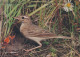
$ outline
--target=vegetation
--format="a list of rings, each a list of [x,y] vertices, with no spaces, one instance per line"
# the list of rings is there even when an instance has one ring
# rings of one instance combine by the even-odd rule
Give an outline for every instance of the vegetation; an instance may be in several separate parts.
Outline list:
[[[80,33],[79,35],[80,31],[79,32],[80,28],[80,1],[78,0],[74,0],[71,2],[69,3],[73,3],[73,6],[75,6],[71,8],[74,8],[70,11],[66,12],[63,8],[65,4],[63,0],[8,0],[4,1],[6,0],[1,0],[0,2],[0,6],[3,10],[2,15],[3,13],[2,17],[3,15],[2,31],[2,38],[3,40],[1,41],[4,41],[5,38],[11,35],[11,34],[13,30],[13,24],[15,24],[15,19],[13,17],[21,15],[29,15],[31,18],[33,22],[34,23],[39,26],[45,29],[50,31],[51,32],[55,33],[59,35],[59,34],[72,37],[75,39],[71,41],[70,41],[70,45],[68,45],[69,42],[66,40],[65,39],[63,43],[60,44],[63,44],[64,48],[67,45],[67,47],[71,48],[69,50],[71,51],[67,54],[66,55],[66,56],[71,57],[80,56],[79,53],[80,55],[80,49],[76,49],[75,47],[80,47],[79,44],[80,46]],[[51,48],[50,50],[53,57],[57,56],[56,53],[59,50],[55,50],[53,47],[53,49]],[[59,39],[56,39],[52,44],[54,45],[55,43],[59,41]],[[49,42],[45,42],[45,44],[49,45]],[[40,57],[39,55],[36,57]]]

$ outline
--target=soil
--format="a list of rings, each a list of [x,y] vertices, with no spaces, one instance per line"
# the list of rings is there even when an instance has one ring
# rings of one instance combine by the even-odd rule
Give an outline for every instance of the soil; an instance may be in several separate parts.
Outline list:
[[[68,40],[58,39],[51,39],[44,41],[40,42],[43,44],[42,47],[35,50],[33,50],[29,52],[25,52],[24,49],[28,49],[27,50],[37,46],[39,45],[33,41],[30,40],[25,38],[26,37],[22,36],[22,33],[21,35],[19,31],[17,31],[13,32],[17,34],[14,36],[16,36],[10,43],[5,46],[5,48],[0,50],[0,54],[1,52],[0,57],[70,57],[69,53],[70,55],[71,53],[74,54],[74,50],[73,49],[72,51],[70,46],[72,46],[72,40]],[[79,46],[80,48],[80,45],[78,45],[74,48],[79,52],[80,52]],[[79,54],[75,53],[76,54],[72,57],[79,57],[79,55],[80,53]],[[17,30],[16,28],[15,30]]]

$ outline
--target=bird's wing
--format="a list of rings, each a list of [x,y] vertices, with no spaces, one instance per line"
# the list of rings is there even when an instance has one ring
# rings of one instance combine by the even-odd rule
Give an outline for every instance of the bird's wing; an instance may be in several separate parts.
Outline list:
[[[56,34],[50,33],[37,33],[33,36],[38,37],[49,37],[58,36]]]

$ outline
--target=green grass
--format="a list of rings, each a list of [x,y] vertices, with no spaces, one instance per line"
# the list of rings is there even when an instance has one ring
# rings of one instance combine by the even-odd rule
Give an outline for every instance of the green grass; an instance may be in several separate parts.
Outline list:
[[[2,5],[4,9],[2,13],[6,15],[5,16],[3,19],[3,25],[2,30],[3,28],[2,33],[3,31],[3,37],[2,35],[3,39],[7,37],[7,36],[11,34],[12,30],[12,25],[14,24],[15,20],[14,21],[13,17],[18,16],[22,14],[23,15],[27,15],[32,16],[32,18],[34,21],[37,17],[38,19],[38,21],[37,21],[40,27],[41,26],[43,28],[55,33],[60,34],[64,31],[62,30],[65,29],[69,32],[66,33],[70,33],[70,36],[74,37],[76,33],[75,30],[76,32],[76,28],[80,25],[74,25],[76,22],[77,24],[80,23],[80,17],[79,19],[80,12],[79,14],[80,10],[79,12],[80,8],[80,5],[74,5],[73,11],[75,15],[75,17],[72,12],[68,12],[68,15],[67,13],[63,14],[63,10],[64,11],[62,8],[63,0],[54,0],[48,1],[44,0],[46,1],[40,0],[35,0],[37,1],[29,0],[25,1],[27,0],[6,0],[6,3],[4,0],[0,1],[3,3],[0,3],[0,8]],[[64,17],[63,15],[67,15],[68,19],[66,19],[70,21],[66,24],[69,24],[70,29],[69,27],[69,29],[65,27],[67,26],[63,24],[63,18],[64,20],[63,16]],[[80,40],[80,34],[79,36],[79,42]],[[67,22],[65,19],[65,24]],[[35,18],[33,16],[34,14]],[[47,41],[46,44],[48,44]]]

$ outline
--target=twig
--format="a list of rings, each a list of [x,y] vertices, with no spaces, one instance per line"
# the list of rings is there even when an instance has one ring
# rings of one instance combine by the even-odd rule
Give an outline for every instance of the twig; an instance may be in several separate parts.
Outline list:
[[[77,50],[76,50],[66,43],[65,44],[71,48],[71,49],[75,51],[76,54],[80,57],[80,55]]]

